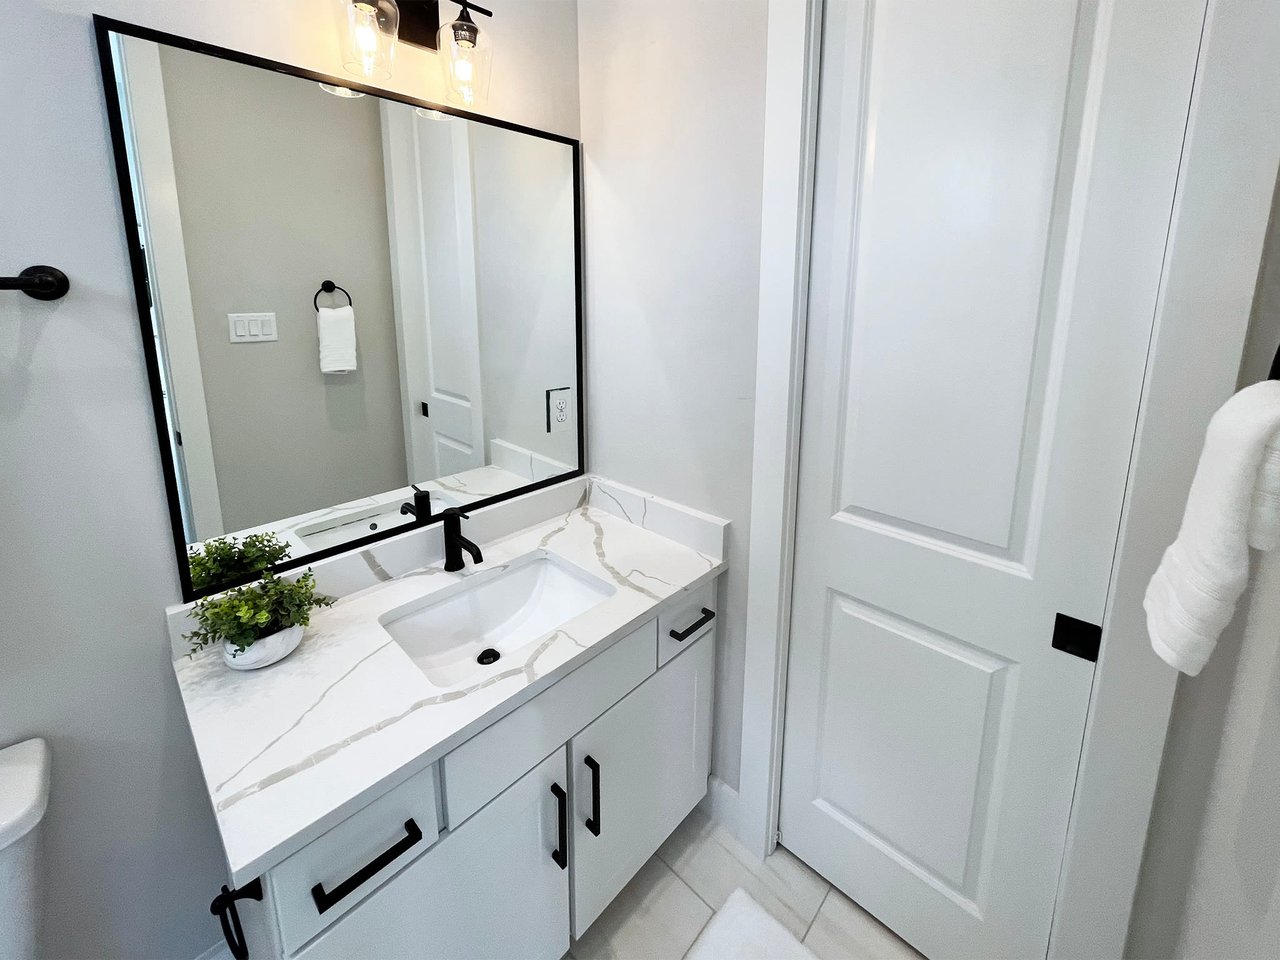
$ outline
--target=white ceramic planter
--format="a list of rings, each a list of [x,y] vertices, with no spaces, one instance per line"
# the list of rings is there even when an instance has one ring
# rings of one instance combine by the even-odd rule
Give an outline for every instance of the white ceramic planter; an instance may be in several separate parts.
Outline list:
[[[222,648],[224,662],[228,667],[238,670],[252,670],[276,663],[291,653],[300,643],[304,630],[303,625],[296,625],[260,639],[241,652],[237,652],[236,647],[227,641],[223,641]]]

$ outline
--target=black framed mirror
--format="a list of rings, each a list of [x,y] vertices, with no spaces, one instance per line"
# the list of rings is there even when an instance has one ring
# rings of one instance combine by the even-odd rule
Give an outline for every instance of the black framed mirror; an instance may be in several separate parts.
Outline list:
[[[212,576],[189,559],[213,541],[269,534],[289,552],[272,569],[288,570],[434,522],[442,509],[481,507],[583,474],[585,459],[582,320],[581,147],[575,140],[106,18],[94,17],[126,233],[184,601],[251,581],[258,573]]]

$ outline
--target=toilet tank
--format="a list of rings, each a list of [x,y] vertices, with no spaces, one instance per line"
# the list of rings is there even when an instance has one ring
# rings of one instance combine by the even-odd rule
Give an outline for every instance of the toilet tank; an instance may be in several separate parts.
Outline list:
[[[40,882],[39,867],[39,826],[47,806],[50,773],[49,748],[43,739],[32,739],[0,749],[0,955],[18,960],[35,960],[39,917]]]

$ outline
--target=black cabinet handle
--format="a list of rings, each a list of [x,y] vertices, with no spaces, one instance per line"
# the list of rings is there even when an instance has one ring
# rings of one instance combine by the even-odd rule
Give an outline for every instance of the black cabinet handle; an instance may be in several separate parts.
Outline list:
[[[712,621],[715,617],[715,612],[706,608],[702,608],[700,618],[683,631],[671,630],[669,636],[679,642],[682,642],[690,636]]]
[[[585,826],[593,835],[599,837],[601,830],[600,769],[599,763],[592,756],[586,755],[583,762],[592,771],[592,815],[585,820]]]
[[[553,861],[563,870],[567,868],[567,842],[568,822],[567,795],[563,788],[557,783],[553,783],[550,789],[552,794],[556,797],[558,805],[558,846],[551,854]]]
[[[410,818],[404,822],[405,836],[330,891],[325,891],[322,882],[313,886],[311,893],[318,911],[322,915],[423,839],[423,834],[414,819]]]
[[[234,960],[248,960],[249,952],[236,905],[238,899],[251,899],[260,901],[264,898],[260,878],[256,878],[242,888],[234,890],[223,884],[220,894],[213,899],[210,906],[211,913],[219,917],[223,935]]]

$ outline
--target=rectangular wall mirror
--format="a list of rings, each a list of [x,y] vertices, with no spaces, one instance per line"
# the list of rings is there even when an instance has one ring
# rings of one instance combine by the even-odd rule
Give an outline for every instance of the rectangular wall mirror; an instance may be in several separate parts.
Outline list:
[[[283,570],[426,523],[423,490],[432,511],[482,506],[583,472],[579,143],[570,139],[407,99],[342,80],[119,23],[97,21],[126,222],[185,599],[233,586],[191,573],[188,551],[216,538],[272,532],[290,548]]]

